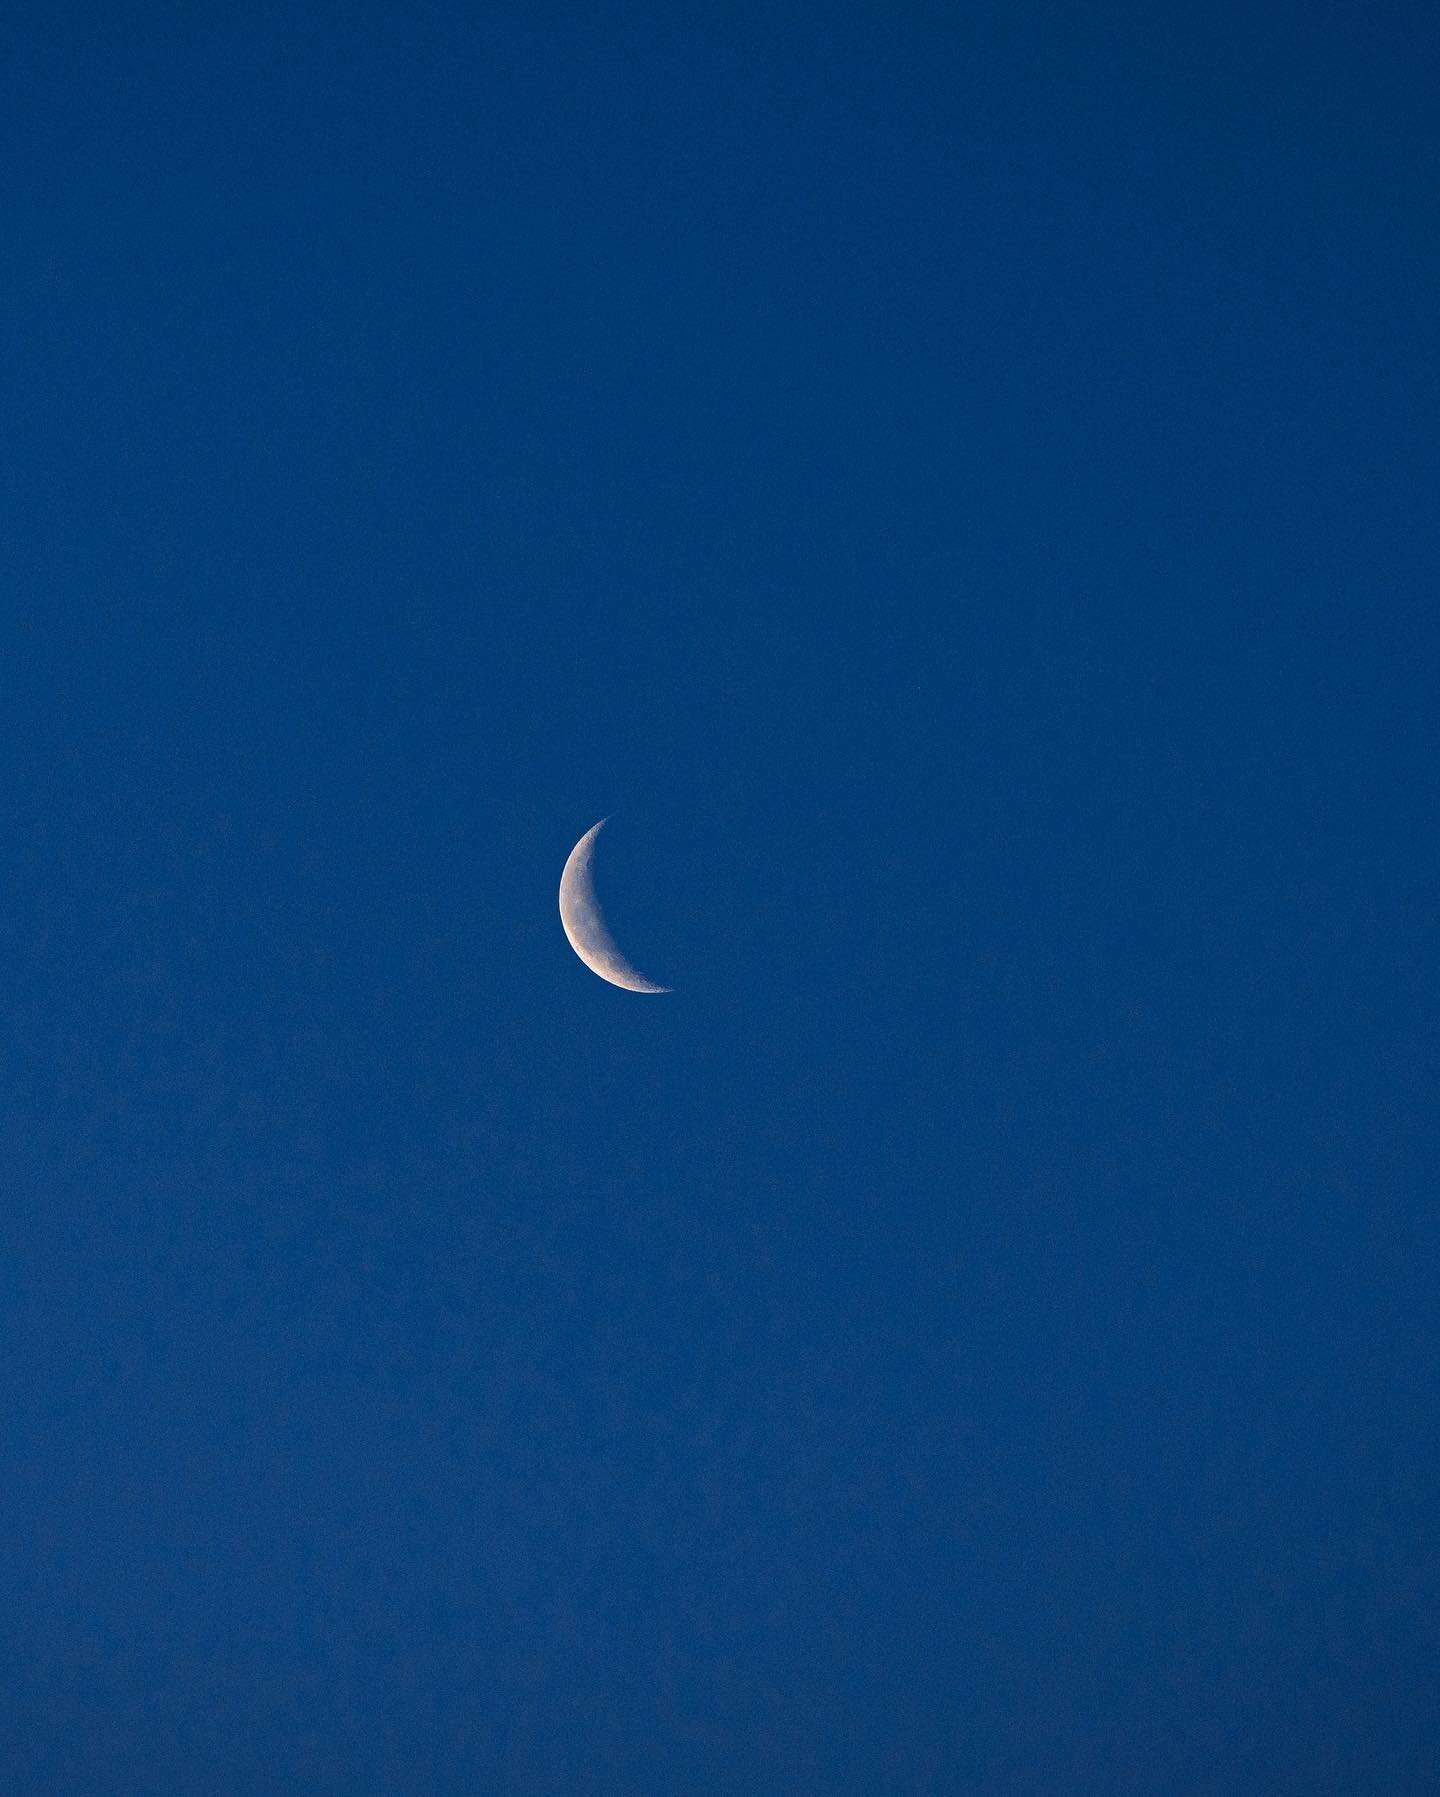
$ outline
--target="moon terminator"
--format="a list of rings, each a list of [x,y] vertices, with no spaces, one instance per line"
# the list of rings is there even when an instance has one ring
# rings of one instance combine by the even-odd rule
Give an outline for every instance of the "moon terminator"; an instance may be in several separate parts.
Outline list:
[[[608,819],[602,817],[575,845],[565,863],[559,890],[559,908],[563,927],[572,948],[586,966],[607,982],[631,992],[657,994],[672,990],[649,980],[628,963],[610,934],[595,892],[592,867],[595,840]]]

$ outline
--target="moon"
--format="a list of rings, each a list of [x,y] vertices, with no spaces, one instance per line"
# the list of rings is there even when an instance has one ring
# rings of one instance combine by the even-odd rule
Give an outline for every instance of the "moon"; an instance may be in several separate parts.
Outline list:
[[[618,987],[635,993],[657,994],[672,990],[649,981],[627,962],[608,930],[594,888],[592,866],[595,840],[608,819],[600,819],[575,845],[565,863],[559,890],[559,911],[567,939],[579,958],[599,977]]]

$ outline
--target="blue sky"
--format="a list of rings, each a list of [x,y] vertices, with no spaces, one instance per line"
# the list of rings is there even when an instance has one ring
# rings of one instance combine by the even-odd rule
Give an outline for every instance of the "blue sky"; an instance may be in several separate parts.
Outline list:
[[[1437,1763],[1435,1059],[1437,29],[1421,7],[1021,7],[446,8],[30,9],[6,34],[0,650],[4,815],[0,1334],[0,1784],[13,1793],[1420,1793]],[[568,950],[554,900],[569,847],[602,815],[601,896],[625,953],[674,993],[645,999],[603,985]]]

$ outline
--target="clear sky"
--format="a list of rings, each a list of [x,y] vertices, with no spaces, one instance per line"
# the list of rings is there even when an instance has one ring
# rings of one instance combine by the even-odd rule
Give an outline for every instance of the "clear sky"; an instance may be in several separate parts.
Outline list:
[[[16,1796],[1008,1794],[1428,1793],[1440,1755],[1435,1047],[1439,27],[1424,5],[361,5],[150,5],[12,11],[0,59],[0,555],[0,1789]],[[623,994],[587,973],[561,934],[555,892],[569,847],[607,813],[595,867],[617,941],[670,996]]]

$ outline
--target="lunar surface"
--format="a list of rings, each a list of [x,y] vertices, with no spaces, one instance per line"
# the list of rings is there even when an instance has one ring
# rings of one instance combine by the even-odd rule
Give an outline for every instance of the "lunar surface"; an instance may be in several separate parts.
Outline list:
[[[576,954],[596,975],[620,988],[636,993],[657,994],[672,990],[648,980],[627,962],[610,933],[595,894],[592,865],[595,842],[607,819],[600,820],[579,840],[566,861],[559,888],[559,909],[565,933]]]

